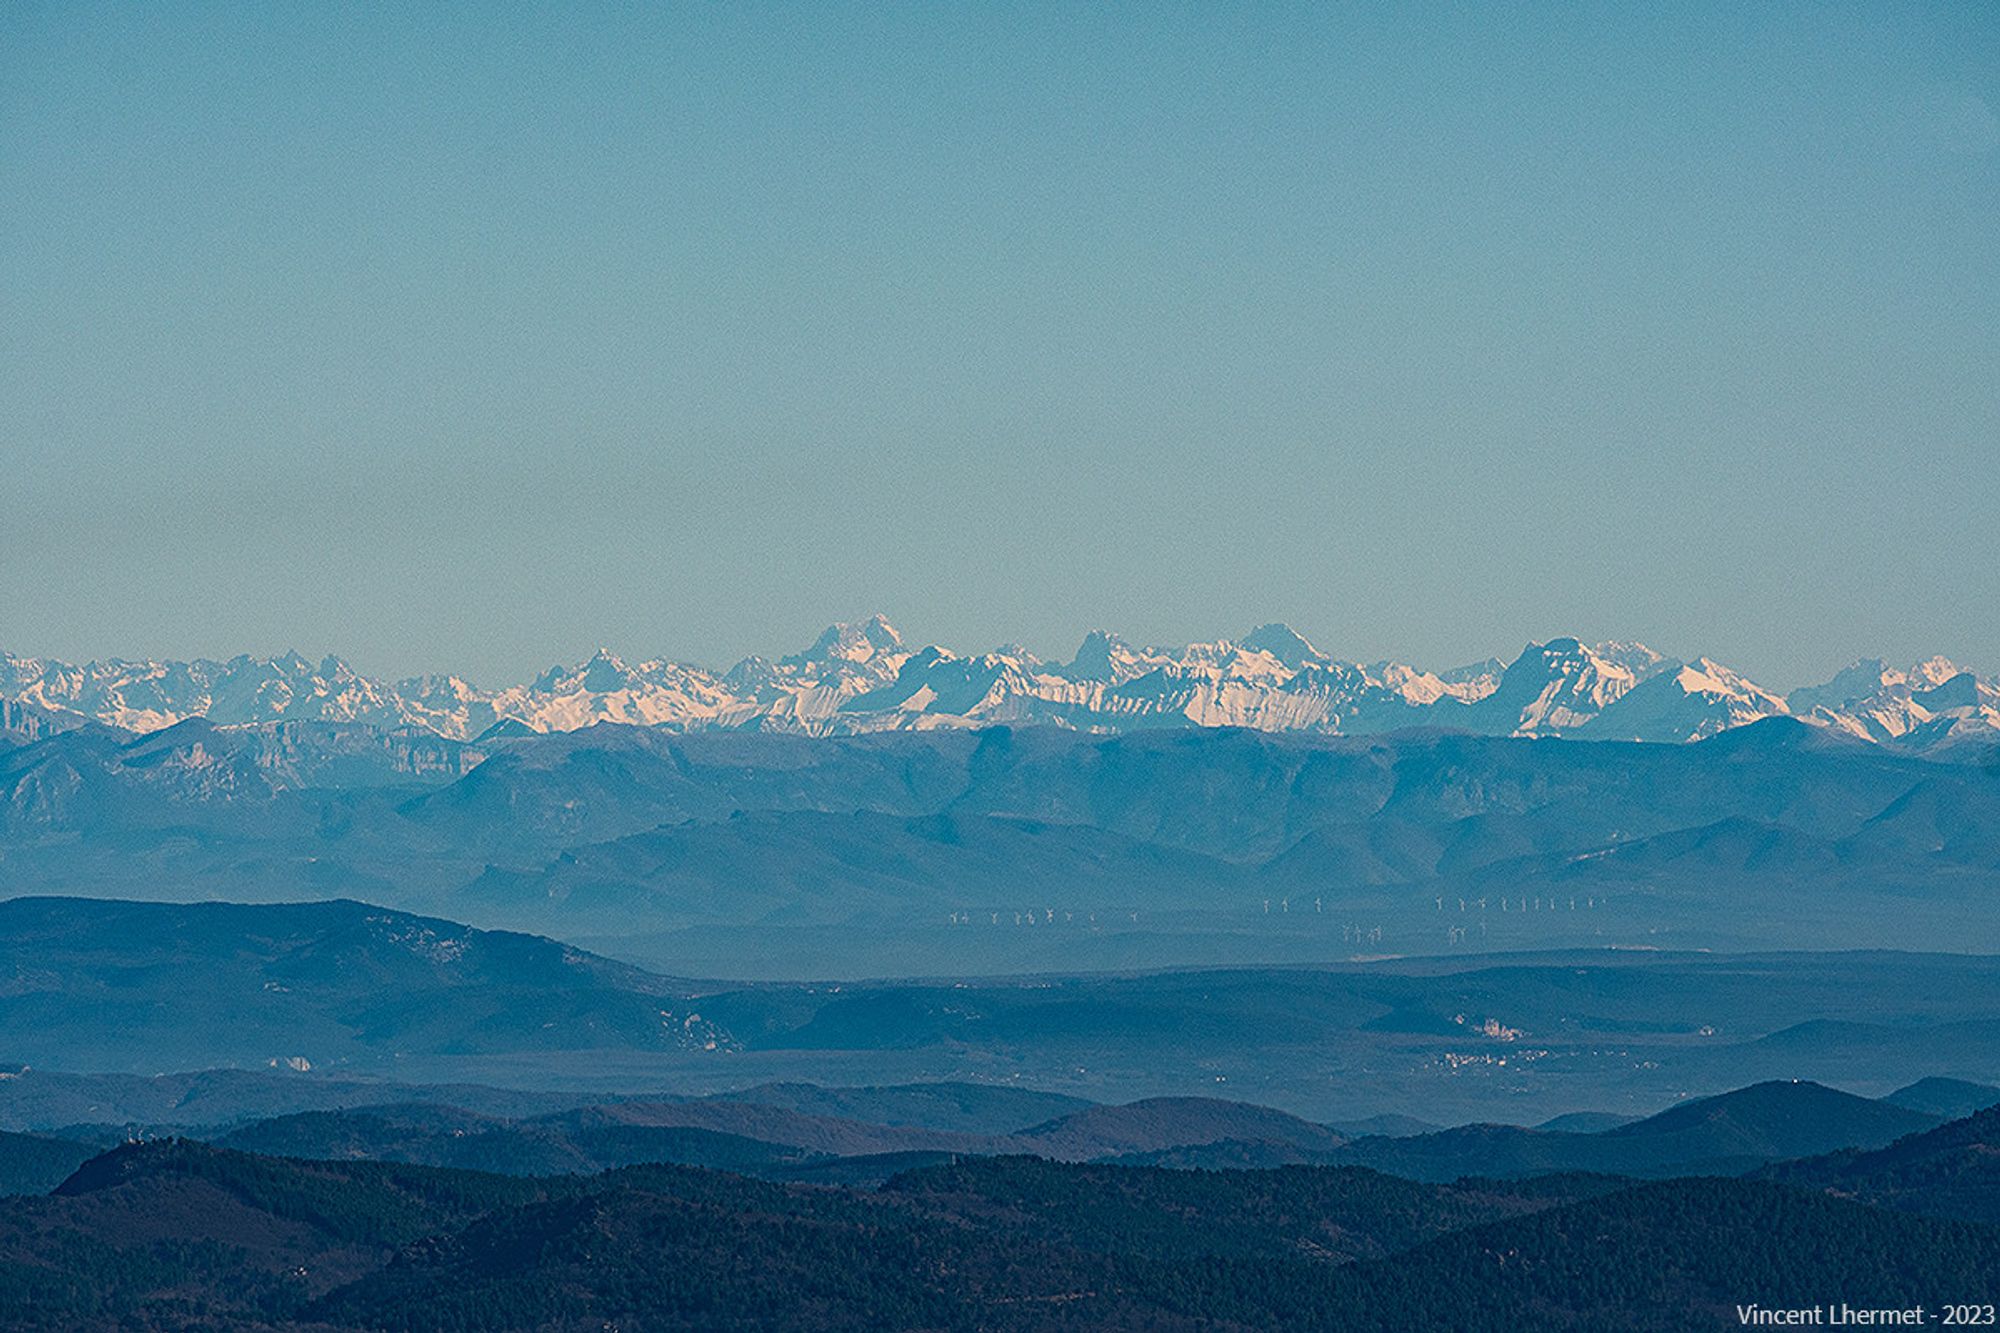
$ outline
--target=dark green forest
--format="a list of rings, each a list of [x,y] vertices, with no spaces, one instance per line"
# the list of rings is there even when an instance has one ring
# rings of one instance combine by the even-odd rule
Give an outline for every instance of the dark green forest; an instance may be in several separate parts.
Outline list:
[[[0,1200],[0,1320],[7,1328],[283,1328],[434,1330],[633,1328],[765,1329],[1247,1329],[1251,1328],[1668,1329],[1734,1326],[1733,1303],[1894,1305],[1983,1298],[2000,1272],[2000,1227],[1868,1206],[1802,1184],[1717,1177],[1640,1183],[1587,1174],[1426,1184],[1349,1166],[1213,1171],[1058,1163],[1030,1157],[973,1157],[902,1172],[877,1189],[799,1185],[686,1166],[648,1165],[546,1179],[372,1161],[304,1161],[168,1140],[123,1145],[88,1161],[50,1195]]]

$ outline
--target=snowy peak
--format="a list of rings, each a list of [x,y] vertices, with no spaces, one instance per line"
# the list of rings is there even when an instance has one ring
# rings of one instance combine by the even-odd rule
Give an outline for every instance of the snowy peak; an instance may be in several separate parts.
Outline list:
[[[1695,741],[1725,729],[1790,711],[1783,699],[1707,656],[1683,664],[1641,643],[1614,641],[1587,647],[1573,637],[1529,645],[1505,671],[1496,687],[1469,709],[1479,729],[1498,733],[1673,742]]]
[[[1286,667],[1295,670],[1309,662],[1328,660],[1308,641],[1289,626],[1282,623],[1274,622],[1259,627],[1243,638],[1240,646],[1251,651],[1266,653]]]
[[[569,730],[604,722],[683,729],[714,724],[736,704],[733,694],[706,671],[660,660],[631,665],[602,647],[589,658],[574,667],[554,666],[530,683],[466,702],[463,725],[444,734],[475,736],[485,733],[501,720],[511,720],[537,732]]]
[[[1363,672],[1370,683],[1417,706],[1430,705],[1447,696],[1451,689],[1438,675],[1395,662],[1382,662],[1368,666]]]
[[[224,662],[201,659],[191,662],[96,661],[79,667],[36,659],[6,658],[0,672],[0,693],[51,710],[73,713],[128,730],[150,732],[199,716],[224,725],[286,719],[349,721],[384,727],[429,725],[423,709],[411,705],[394,687],[362,677],[340,658],[329,656],[315,664],[294,651],[267,658],[240,655]]]
[[[554,665],[531,683],[527,690],[536,695],[557,696],[579,693],[607,694],[644,688],[645,682],[643,676],[605,648],[599,648],[593,655],[575,666]]]
[[[604,648],[600,648],[583,666],[575,678],[577,687],[590,693],[606,693],[624,689],[631,689],[644,683],[623,662]]]
[[[1684,742],[1703,739],[1729,729],[1789,712],[1784,700],[1705,656],[1675,669],[1661,669],[1622,694],[1588,725],[1577,729],[1579,735],[1602,739]]]
[[[1046,663],[1016,645],[967,657],[935,644],[913,650],[886,619],[832,625],[804,652],[777,659],[748,657],[724,674],[664,659],[628,660],[603,647],[576,664],[555,666],[525,684],[487,691],[449,674],[378,682],[331,654],[315,662],[298,653],[214,660],[70,663],[0,654],[0,728],[17,743],[89,720],[148,734],[199,718],[201,726],[235,728],[309,722],[428,733],[456,740],[570,730],[607,722],[679,730],[746,728],[822,734],[1005,724],[1046,725],[1098,732],[1199,725],[1358,736],[1417,726],[1507,735],[1687,742],[1784,714],[1861,739],[1926,751],[2000,739],[2000,687],[1937,657],[1904,671],[1870,659],[1783,698],[1710,657],[1676,660],[1638,642],[1585,643],[1573,636],[1528,644],[1510,664],[1495,659],[1438,672],[1391,660],[1364,666],[1328,655],[1286,624],[1264,624],[1243,637],[1144,649],[1106,630],[1091,630],[1068,663]],[[188,762],[204,766],[232,747],[183,730]]]
[[[1934,715],[1958,709],[1978,707],[1980,700],[1979,681],[1969,672],[1960,672],[1928,689],[1914,690],[1911,696],[1913,701]]]
[[[1791,711],[1804,715],[1821,706],[1836,710],[1847,708],[1907,686],[1908,674],[1889,668],[1881,659],[1866,659],[1844,668],[1823,684],[1793,690],[1786,698]]]
[[[1121,637],[1102,629],[1093,629],[1085,636],[1070,664],[1059,672],[1072,680],[1110,684],[1119,684],[1166,664],[1170,657],[1153,650],[1139,651]]]
[[[1935,656],[1904,671],[1889,667],[1879,659],[1867,659],[1847,667],[1824,684],[1791,691],[1786,700],[1792,711],[1804,719],[1865,739],[1881,742],[1901,741],[1925,748],[1978,735],[1985,727],[2000,727],[2000,689],[1961,669],[1947,657]]]
[[[1638,683],[1635,670],[1593,650],[1571,636],[1527,645],[1514,662],[1507,667],[1497,687],[1476,705],[1486,730],[1518,735],[1560,735],[1586,724]]]
[[[1129,659],[1129,648],[1105,630],[1095,629],[1087,633],[1064,673],[1073,680],[1110,683],[1119,679],[1118,666],[1121,659]]]
[[[88,724],[88,720],[76,714],[51,710],[10,699],[0,698],[0,749],[10,741],[26,743]]]
[[[830,625],[804,653],[785,659],[786,664],[796,666],[814,663],[864,663],[902,651],[903,637],[882,615],[877,614],[861,624],[837,623]]]
[[[1961,668],[1950,659],[1942,656],[1934,656],[1913,666],[1908,674],[1915,688],[1936,687],[1963,673]]]
[[[1664,670],[1672,669],[1677,663],[1643,643],[1613,640],[1601,642],[1590,650],[1597,657],[1632,673],[1635,683],[1644,681]]]
[[[1789,711],[1784,700],[1756,685],[1738,673],[1704,656],[1672,673],[1675,687],[1690,695],[1696,694],[1735,701],[1755,710],[1758,715],[1776,715]]]
[[[1506,664],[1498,658],[1488,658],[1483,661],[1445,670],[1435,673],[1449,695],[1466,703],[1473,703],[1490,695],[1497,689],[1506,669]]]

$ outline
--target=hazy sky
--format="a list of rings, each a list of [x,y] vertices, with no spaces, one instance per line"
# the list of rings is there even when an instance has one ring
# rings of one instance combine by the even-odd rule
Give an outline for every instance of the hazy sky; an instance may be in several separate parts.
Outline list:
[[[1093,624],[1154,641],[1224,636],[1284,618],[1336,654],[1448,665],[1567,631],[1714,655],[1782,687],[1861,656],[1942,652],[2000,671],[2000,4],[1729,4],[1633,6],[663,6],[16,4],[0,7],[0,648],[65,656],[340,651],[374,672],[451,668],[495,684],[605,645],[714,663],[801,647],[825,621],[883,610],[913,635],[971,649],[1010,639],[1064,657]]]

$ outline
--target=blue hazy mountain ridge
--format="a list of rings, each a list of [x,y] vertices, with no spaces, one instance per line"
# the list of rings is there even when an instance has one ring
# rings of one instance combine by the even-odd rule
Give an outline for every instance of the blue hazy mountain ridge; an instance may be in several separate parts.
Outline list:
[[[15,749],[0,757],[10,841],[116,823],[131,830],[170,821],[219,834],[254,835],[266,821],[350,820],[386,803],[367,794],[397,795],[395,832],[408,841],[473,837],[531,848],[599,841],[690,819],[715,821],[742,810],[871,811],[912,816],[949,810],[1085,825],[1240,860],[1279,853],[1309,832],[1389,817],[1430,825],[1562,806],[1573,815],[1592,803],[1618,803],[1588,831],[1657,808],[1641,830],[1662,832],[1730,816],[1788,821],[1813,834],[1847,835],[1928,779],[1929,800],[1975,801],[1994,790],[1985,766],[1935,764],[1836,739],[1780,719],[1689,746],[1566,743],[1428,733],[1366,739],[1279,737],[1220,729],[1107,739],[1042,728],[825,740],[726,734],[689,736],[611,725],[511,742],[458,775],[452,763],[422,764],[403,752],[409,736],[340,729],[320,743],[317,727],[286,727],[284,736],[191,723],[131,742],[101,730],[78,730]],[[336,778],[294,756],[338,748],[361,735],[370,761]]]
[[[352,1250],[405,1242],[451,1223],[432,1208],[468,1210],[468,1203],[613,1191],[641,1181],[699,1181],[662,1162],[782,1179],[819,1179],[827,1160],[809,1149],[721,1133],[645,1127],[648,1105],[634,1104],[510,1124],[442,1107],[394,1107],[299,1115],[244,1125],[208,1148],[196,1143],[127,1143],[99,1157],[89,1145],[37,1139],[54,1157],[16,1163],[19,1181],[64,1170],[48,1202],[13,1199],[0,1212],[0,1247],[47,1276],[94,1252],[114,1285],[153,1279],[148,1269],[105,1262],[104,1244],[138,1254],[155,1231],[138,1223],[138,1213],[173,1216],[181,1239],[239,1237],[219,1250],[251,1265],[274,1244],[299,1264],[300,1224],[332,1231]],[[1222,1174],[1145,1171],[1143,1161],[1175,1161],[1174,1150],[1120,1154],[1139,1135],[1189,1144],[1181,1165],[1256,1146],[1352,1158],[1336,1137],[1274,1113],[1193,1098],[1095,1108],[977,1146],[1000,1153],[1058,1145],[1117,1164],[1115,1170],[1008,1156],[894,1154],[902,1165],[874,1197],[882,1202],[964,1206],[956,1226],[1000,1219],[1050,1235],[1070,1235],[1102,1254],[1116,1237],[1175,1254],[1228,1213],[1245,1212],[1230,1228],[1237,1250],[1268,1242],[1296,1251],[1305,1236],[1319,1265],[1379,1259],[1436,1236],[1625,1192],[1626,1180],[1580,1173],[1433,1183],[1342,1165]],[[1829,1156],[1771,1164],[1761,1174],[1790,1188],[1771,1221],[1794,1227],[1816,1194],[1949,1219],[1991,1217],[1994,1112],[1947,1124],[1805,1084],[1756,1086],[1674,1109],[1600,1140],[1663,1176],[1684,1152],[1691,1167],[1719,1165],[1718,1149],[1742,1149],[1746,1132],[1759,1150],[1845,1139],[1855,1144]],[[709,1175],[701,1192],[731,1202],[711,1223],[795,1208],[802,1199]],[[302,1268],[340,1284],[357,1270],[321,1259]],[[1713,1180],[1706,1216],[1738,1199],[1731,1182]],[[1203,1139],[1247,1127],[1271,1132],[1263,1139]],[[883,1171],[877,1156],[851,1157],[845,1171]],[[476,1162],[505,1175],[541,1178],[481,1183]],[[1519,1255],[1517,1239],[1500,1230],[1487,1242]],[[273,1209],[270,1224],[242,1218],[243,1209]],[[403,1258],[421,1264],[437,1245],[419,1245]],[[1910,1120],[1919,1130],[1870,1150]],[[1657,1138],[1661,1147],[1645,1160],[1631,1150]],[[795,1117],[808,1136],[825,1130],[810,1117]],[[45,1251],[52,1236],[66,1241],[66,1254]],[[1583,1143],[1589,1135],[1543,1135]]]
[[[1367,940],[1375,953],[1620,944],[1742,948],[1850,946],[2000,949],[1987,899],[2000,873],[2000,764],[1933,761],[1774,717],[1687,745],[1480,736],[1431,731],[1362,738],[1288,736],[1220,727],[1105,737],[1038,727],[820,738],[603,725],[473,747],[422,733],[318,722],[223,728],[199,719],[139,738],[88,725],[0,751],[0,852],[14,892],[117,893],[174,899],[296,900],[348,896],[471,922],[579,938],[670,972],[766,976],[976,973],[1213,962],[1313,961]],[[1017,931],[1029,912],[1056,931]]]
[[[1408,1179],[1435,1181],[1576,1173],[1642,1177],[1742,1173],[1772,1162],[1842,1151],[1857,1155],[1898,1143],[1902,1159],[1928,1155],[1901,1142],[1930,1143],[1940,1118],[1806,1082],[1780,1080],[1688,1102],[1608,1132],[1584,1133],[1479,1124],[1412,1136],[1350,1138],[1326,1126],[1264,1107],[1206,1097],[1153,1098],[1120,1105],[1085,1105],[1047,1122],[981,1132],[807,1114],[740,1097],[627,1101],[510,1121],[436,1105],[408,1104],[300,1113],[241,1125],[212,1138],[219,1146],[301,1158],[388,1160],[531,1175],[594,1172],[653,1160],[778,1175],[822,1158],[932,1151],[976,1155],[1026,1154],[1056,1160],[1206,1168],[1316,1164],[1362,1166]],[[1948,1140],[1958,1147],[1977,1140],[1978,1125]]]
[[[777,1106],[798,1113],[872,1122],[894,1127],[912,1127],[971,1133],[1003,1133],[1086,1109],[1094,1104],[1088,1099],[1019,1086],[947,1081],[912,1085],[840,1087],[794,1082],[760,1084],[725,1094],[729,1101]]]
[[[488,868],[461,891],[474,910],[520,919],[523,912],[553,920],[557,914],[590,930],[612,922],[657,921],[664,902],[685,922],[763,921],[771,924],[893,920],[934,904],[943,886],[954,903],[1021,904],[1041,886],[1062,886],[1066,896],[1084,892],[1086,911],[1143,902],[1151,912],[1200,908],[1226,893],[1247,897],[1258,882],[1250,868],[1199,853],[1090,827],[987,815],[938,814],[909,817],[871,812],[759,811],[712,823],[691,821],[567,851],[548,865],[525,871]]]
[[[1307,1163],[1358,1165],[1412,1179],[1446,1181],[1475,1176],[1510,1177],[1575,1171],[1634,1177],[1741,1173],[1768,1162],[1828,1152],[1838,1148],[1874,1149],[1937,1126],[1941,1117],[1803,1081],[1780,1079],[1682,1103],[1647,1117],[1596,1130],[1569,1130],[1497,1124],[1473,1124],[1413,1135],[1367,1137],[1332,1147],[1267,1135],[1214,1136],[1206,1141],[1181,1134],[1182,1141],[1119,1156],[1130,1164],[1205,1167]],[[1251,1143],[1265,1150],[1250,1162],[1242,1149]]]
[[[1851,953],[1725,955],[1606,950],[1324,963],[1317,967],[878,983],[698,984],[664,978],[545,939],[479,930],[359,904],[181,905],[43,898],[0,902],[0,1059],[0,1128],[52,1129],[104,1116],[146,1124],[218,1123],[233,1097],[263,1113],[387,1101],[453,1101],[503,1119],[539,1113],[525,1094],[480,1094],[477,1083],[628,1098],[647,1089],[687,1094],[773,1083],[989,1081],[997,1070],[1046,1091],[1119,1104],[1197,1089],[1329,1122],[1420,1108],[1429,1118],[1533,1123],[1567,1111],[1648,1112],[1682,1094],[1783,1077],[1880,1090],[1933,1075],[1976,1076],[2000,1066],[2000,960],[1978,956]],[[786,1094],[781,1084],[745,1098],[791,1115],[989,1134],[974,1118],[983,1093],[949,1116],[903,1094]],[[272,1072],[229,1076],[90,1083],[92,1077],[220,1066]],[[760,1137],[747,1122],[679,1108],[659,1123]],[[986,1109],[1022,1128],[1062,1116],[1009,1104]],[[384,1090],[383,1079],[459,1085],[459,1093]],[[946,1146],[894,1140],[880,1150]]]
[[[692,1013],[684,985],[538,937],[485,931],[343,901],[246,908],[216,902],[181,905],[29,898],[0,901],[0,974],[10,978],[0,1004],[14,1059],[85,1069],[280,1062],[335,1063],[369,1051],[380,1057],[426,1053],[598,1048],[666,1050],[713,1040],[713,1030]]]
[[[799,1112],[741,1093],[699,1098],[635,1098],[512,1120],[436,1103],[394,1102],[299,1112],[191,1133],[237,1150],[309,1159],[394,1161],[523,1175],[584,1174],[647,1162],[668,1162],[779,1176],[832,1157],[863,1158],[916,1154],[1031,1155],[1054,1160],[1187,1167],[1362,1166],[1410,1179],[1442,1181],[1568,1173],[1653,1177],[1744,1172],[1769,1162],[1837,1151],[1864,1153],[1934,1129],[1941,1118],[1805,1082],[1779,1080],[1686,1103],[1607,1132],[1566,1132],[1484,1124],[1406,1136],[1350,1137],[1330,1127],[1266,1107],[1210,1097],[1159,1097],[1108,1106],[1072,1101],[1060,1117],[1024,1124],[1030,1108],[1006,1088],[977,1090],[989,1130]],[[64,1173],[90,1154],[86,1141],[119,1140],[89,1126],[66,1126],[47,1137],[14,1136],[21,1182]],[[893,1100],[930,1099],[953,1084],[872,1090]],[[829,1101],[867,1090],[819,1089]]]
[[[2000,1104],[2000,1087],[1950,1077],[1932,1076],[1918,1081],[1891,1094],[1885,1099],[1897,1105],[1953,1119],[1961,1118]]]
[[[299,1075],[292,1067],[261,1063],[251,1067],[218,1067],[159,1074],[80,1072],[14,1062],[0,1066],[0,1129],[64,1134],[79,1126],[159,1132],[208,1131],[252,1120],[336,1107],[428,1101],[498,1118],[518,1118],[565,1108],[575,1101],[565,1092],[464,1084],[408,1084],[376,1076]]]
[[[1347,1142],[1338,1132],[1268,1108],[1210,1098],[1159,1098],[1111,1107],[1063,1098],[1065,1114],[1044,1122],[1031,1121],[1038,1095],[1022,1090],[955,1085],[927,1085],[898,1089],[817,1089],[827,1100],[847,1100],[860,1093],[887,1102],[935,1099],[941,1095],[984,1103],[985,1130],[817,1114],[761,1101],[755,1091],[708,1098],[632,1099],[511,1120],[431,1103],[395,1103],[293,1113],[195,1134],[235,1150],[311,1159],[392,1161],[530,1175],[588,1173],[647,1162],[669,1162],[777,1176],[830,1157],[858,1158],[917,1153],[1032,1154],[1056,1160],[1096,1160],[1166,1146],[1252,1141],[1288,1151],[1294,1161],[1318,1160]],[[40,1153],[24,1152],[23,1179],[63,1175],[90,1152],[71,1139],[15,1139]],[[62,1132],[78,1137],[86,1127],[69,1126]]]
[[[390,1161],[531,1176],[585,1174],[648,1162],[667,1162],[754,1174],[782,1173],[786,1168],[836,1155],[825,1148],[829,1144],[857,1156],[912,1142],[929,1146],[924,1131],[899,1131],[858,1124],[833,1128],[808,1124],[804,1117],[766,1119],[764,1138],[698,1124],[639,1124],[567,1114],[526,1121],[505,1121],[442,1105],[395,1104],[347,1110],[310,1111],[239,1126],[212,1138],[220,1146],[248,1152],[305,1159]],[[732,1107],[709,1106],[712,1121],[727,1122]],[[746,1124],[757,1125],[757,1116],[743,1115]]]
[[[569,1087],[520,1088],[473,1084],[420,1084],[364,1075],[304,1074],[286,1067],[215,1068],[171,1074],[77,1073],[15,1063],[0,1067],[0,1130],[97,1139],[131,1133],[215,1136],[252,1124],[306,1125],[299,1117],[368,1114],[399,1116],[421,1112],[422,1123],[436,1127],[525,1122],[607,1099]],[[1097,1104],[1086,1098],[1009,1083],[947,1081],[879,1086],[829,1086],[801,1082],[763,1083],[711,1094],[634,1092],[613,1100],[696,1101],[774,1108],[823,1121],[848,1121],[890,1128],[996,1135],[1043,1123]],[[1365,1132],[1381,1133],[1396,1117],[1378,1117]]]

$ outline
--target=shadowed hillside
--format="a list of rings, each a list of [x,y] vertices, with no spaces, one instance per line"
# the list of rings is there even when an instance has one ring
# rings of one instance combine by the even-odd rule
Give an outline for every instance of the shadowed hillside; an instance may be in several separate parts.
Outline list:
[[[1972,1289],[2000,1265],[2000,1228],[1892,1213],[1768,1182],[1704,1178],[1638,1186],[1598,1176],[1424,1184],[1348,1167],[1193,1173],[1003,1157],[942,1163],[896,1174],[880,1190],[781,1184],[674,1166],[636,1166],[595,1176],[525,1179],[417,1166],[289,1161],[177,1142],[128,1145],[85,1163],[50,1197],[0,1200],[0,1303],[13,1327],[262,1328],[523,1329],[605,1324],[668,1328],[1405,1328],[1655,1330],[1731,1326],[1735,1303],[1909,1305],[1931,1289]]]
[[[1902,1139],[1872,1151],[1856,1148],[1770,1167],[1763,1174],[1770,1178],[1897,1210],[2000,1224],[2000,1107],[1990,1107],[1972,1115]]]
[[[466,927],[346,901],[255,907],[216,903],[181,905],[45,898],[0,901],[0,973],[15,979],[0,995],[0,1021],[13,1057],[25,1062],[118,1068],[141,1058],[151,1066],[245,1063],[318,1064],[404,1053],[618,1049],[669,1051],[716,1040],[671,981],[545,939]]]
[[[1589,1134],[1497,1125],[1474,1125],[1409,1138],[1361,1140],[1347,1149],[1343,1159],[1418,1179],[1451,1179],[1464,1174],[1521,1175],[1554,1171],[1592,1171],[1631,1176],[1740,1172],[1767,1161],[1828,1151],[1832,1146],[1877,1146],[1936,1124],[1936,1117],[1806,1082],[1769,1082],[1677,1106],[1650,1117]]]

